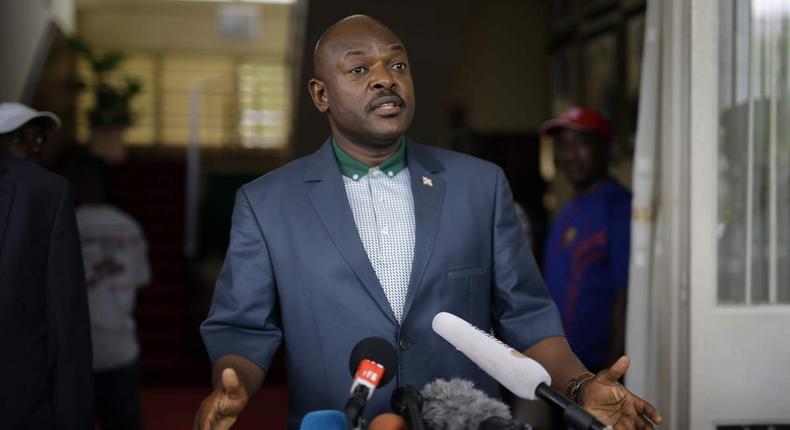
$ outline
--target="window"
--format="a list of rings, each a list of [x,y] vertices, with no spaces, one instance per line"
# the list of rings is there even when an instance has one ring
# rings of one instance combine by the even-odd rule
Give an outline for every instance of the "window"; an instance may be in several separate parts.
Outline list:
[[[238,117],[234,90],[235,85],[234,72],[235,65],[232,58],[225,56],[191,55],[168,55],[161,58],[161,99],[162,143],[175,146],[187,144],[190,138],[191,114],[196,113],[197,139],[200,145],[206,147],[230,146],[239,141],[234,129]],[[192,106],[193,101],[198,106]]]
[[[790,120],[790,0],[727,0],[720,3],[720,63],[719,98],[720,120],[718,221],[719,286],[718,297],[720,303],[743,304],[767,304],[790,303]]]
[[[289,123],[288,115],[290,111],[288,92],[290,85],[288,78],[288,70],[284,65],[257,63],[243,63],[238,69],[238,76],[239,82],[238,95],[240,114],[239,132],[242,146],[247,147],[276,148],[284,146],[287,141],[287,129],[284,125]]]
[[[141,79],[144,91],[134,99],[135,124],[126,132],[127,144],[142,146],[162,145],[169,146],[185,146],[194,135],[201,147],[283,148],[288,143],[290,118],[290,95],[289,68],[283,61],[262,61],[230,55],[163,53],[155,54],[133,53],[122,66],[120,75],[126,75]],[[91,93],[87,91],[80,95],[79,106],[78,138],[84,142],[89,136],[87,113],[93,101]],[[87,64],[80,63],[81,76],[88,76]]]

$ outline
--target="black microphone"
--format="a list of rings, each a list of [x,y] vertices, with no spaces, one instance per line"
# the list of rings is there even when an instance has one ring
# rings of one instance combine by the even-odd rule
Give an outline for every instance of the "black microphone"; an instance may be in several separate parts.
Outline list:
[[[512,423],[512,419],[509,407],[500,401],[490,398],[483,392],[475,387],[471,381],[462,379],[454,379],[448,380],[439,379],[425,385],[421,392],[424,402],[422,416],[428,429],[479,430],[483,422],[492,420],[494,416]],[[519,429],[529,429],[531,427],[522,425]],[[491,427],[492,430],[498,427]]]
[[[425,424],[421,416],[423,404],[423,399],[420,393],[414,387],[407,385],[396,389],[391,399],[391,406],[394,411],[405,419],[409,430],[425,430]]]
[[[520,423],[516,421],[496,416],[492,416],[482,421],[479,426],[477,430],[529,430],[532,428],[530,426]]]
[[[349,369],[354,378],[350,390],[350,396],[345,407],[345,413],[348,424],[352,428],[362,427],[360,416],[366,405],[367,401],[379,385],[386,385],[393,377],[396,371],[397,356],[394,346],[386,340],[380,337],[369,337],[358,342],[352,351],[349,360]]]
[[[571,428],[576,429],[605,430],[612,428],[604,424],[598,420],[580,406],[570,400],[562,394],[545,383],[541,383],[534,389],[537,396],[556,408],[560,409],[563,413],[563,419]]]

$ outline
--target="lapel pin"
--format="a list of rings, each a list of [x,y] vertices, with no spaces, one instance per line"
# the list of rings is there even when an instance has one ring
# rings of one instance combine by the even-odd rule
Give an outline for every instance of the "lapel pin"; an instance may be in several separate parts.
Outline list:
[[[433,185],[432,181],[430,178],[423,176],[422,178],[422,182],[424,186],[432,187]]]

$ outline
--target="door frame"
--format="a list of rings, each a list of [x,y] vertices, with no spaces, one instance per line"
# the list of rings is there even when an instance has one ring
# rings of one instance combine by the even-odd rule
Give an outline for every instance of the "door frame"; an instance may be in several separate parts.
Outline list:
[[[733,425],[790,423],[790,402],[786,395],[786,387],[790,386],[790,317],[790,305],[735,306],[717,304],[718,274],[717,224],[718,218],[719,71],[719,3],[714,1],[692,0],[691,4],[690,61],[690,101],[689,158],[689,211],[690,351],[690,405],[689,428],[714,430],[717,425]]]

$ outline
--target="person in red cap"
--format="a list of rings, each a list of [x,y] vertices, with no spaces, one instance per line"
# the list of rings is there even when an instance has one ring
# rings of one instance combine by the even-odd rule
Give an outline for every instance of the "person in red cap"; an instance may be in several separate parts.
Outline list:
[[[575,194],[563,207],[549,233],[545,251],[544,279],[547,287],[560,310],[567,338],[573,350],[587,368],[594,372],[611,366],[624,352],[624,334],[630,238],[631,193],[608,173],[609,147],[612,135],[609,123],[599,112],[588,108],[574,107],[561,115],[544,123],[540,132],[553,136],[555,144],[555,162],[572,184]]]

